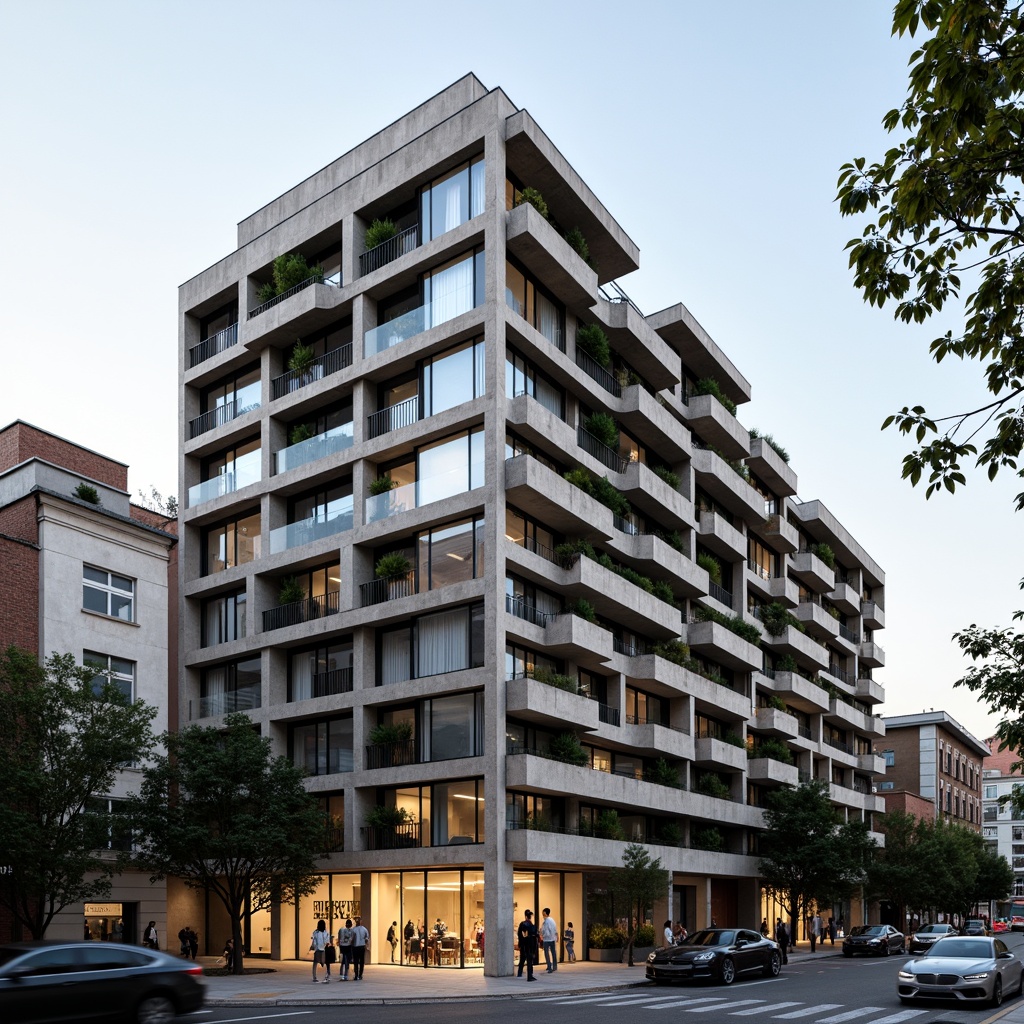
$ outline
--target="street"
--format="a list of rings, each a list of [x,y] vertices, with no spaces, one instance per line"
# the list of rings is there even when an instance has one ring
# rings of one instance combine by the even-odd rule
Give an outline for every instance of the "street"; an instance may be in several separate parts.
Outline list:
[[[896,996],[896,972],[909,957],[895,956],[884,959],[840,957],[838,943],[825,954],[795,956],[777,979],[750,977],[727,988],[716,984],[693,983],[675,986],[634,985],[596,993],[544,995],[543,984],[532,986],[510,1005],[510,998],[414,1003],[416,1020],[425,1024],[468,1024],[489,1018],[502,1019],[512,1014],[537,1013],[556,1018],[560,1024],[621,1024],[622,1018],[658,1021],[660,1015],[692,1014],[695,1022],[735,1018],[738,1024],[745,1018],[813,1024],[930,1024],[934,1021],[979,1024],[998,1013],[987,1006],[967,1007],[952,1002],[903,1007]],[[314,1017],[320,1022],[343,1022],[351,1019],[355,1004],[340,1002],[332,1005],[301,1006],[215,1007],[180,1019],[199,1024],[223,1024],[246,1021],[297,1021]],[[409,1010],[383,1001],[376,1003],[358,1002],[359,1024],[390,1024]],[[1004,935],[1004,940],[1017,956],[1024,954],[1024,935]],[[1002,1009],[1017,1006],[1017,999],[1009,999]]]

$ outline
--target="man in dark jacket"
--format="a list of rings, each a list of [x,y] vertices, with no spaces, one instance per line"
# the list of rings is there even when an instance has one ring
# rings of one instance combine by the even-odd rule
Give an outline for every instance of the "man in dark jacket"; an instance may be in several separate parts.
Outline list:
[[[524,919],[518,927],[519,959],[517,976],[522,977],[524,964],[527,969],[527,981],[534,981],[534,963],[537,957],[537,943],[538,929],[532,918],[532,911],[528,909],[524,911]]]
[[[789,936],[787,926],[781,918],[777,918],[775,930],[775,938],[781,949],[782,959],[784,964],[788,963],[788,956]]]

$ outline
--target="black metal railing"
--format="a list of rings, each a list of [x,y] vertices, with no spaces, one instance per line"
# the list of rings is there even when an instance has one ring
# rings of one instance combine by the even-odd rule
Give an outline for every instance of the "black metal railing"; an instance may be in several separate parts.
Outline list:
[[[288,298],[304,290],[312,285],[325,283],[322,273],[312,276],[284,291],[249,311],[247,317],[251,319],[260,315],[264,312]]]
[[[414,764],[418,763],[415,740],[409,739],[400,741],[371,744],[366,747],[366,769],[384,768]]]
[[[840,740],[831,738],[827,735],[822,738],[826,744],[847,754],[852,754],[853,752],[852,748],[846,743]]]
[[[235,323],[189,349],[189,365],[190,369],[236,344],[238,339],[238,324]]]
[[[259,407],[257,405],[239,407],[237,401],[231,400],[189,421],[188,427],[190,440],[202,434],[231,421],[251,409]]]
[[[709,582],[709,595],[724,605],[731,609],[733,606],[733,595],[721,586],[713,582]]]
[[[598,702],[599,717],[599,721],[603,723],[615,726],[619,726],[620,722],[620,710],[611,706]]]
[[[840,624],[839,627],[839,631],[840,635],[851,643],[856,644],[860,643],[858,634],[844,625]]]
[[[625,303],[632,307],[637,314],[642,317],[644,316],[637,304],[629,297],[616,281],[609,281],[604,284],[598,286],[599,294],[608,301],[612,303]]]
[[[773,668],[763,667],[758,670],[762,675],[766,677],[774,680],[776,677],[776,670]]]
[[[351,667],[347,667],[315,673],[311,677],[311,691],[308,698],[301,699],[314,699],[353,691],[353,671]]]
[[[329,375],[351,366],[352,362],[352,343],[350,342],[328,352],[314,360],[310,367],[303,371],[291,370],[271,381],[271,398],[275,400],[295,391]]]
[[[642,656],[647,653],[645,647],[640,644],[634,645],[613,637],[613,650],[617,653],[622,654],[628,657],[637,657]]]
[[[562,564],[561,560],[557,557],[553,549],[539,542],[534,538],[524,536],[521,540],[512,542],[517,546],[537,554],[548,561],[558,565]]]
[[[360,585],[360,596],[361,608],[379,604],[409,596],[417,593],[417,574],[415,569],[407,572],[377,579]]]
[[[550,622],[557,618],[559,613],[555,612],[544,612],[539,610],[532,604],[528,602],[521,596],[506,594],[506,612],[516,617],[532,623],[543,628]]]
[[[394,430],[414,424],[419,421],[419,396],[417,395],[391,406],[382,409],[368,416],[368,437],[372,439]]]
[[[798,733],[802,738],[810,740],[812,737],[811,731],[809,727],[802,726],[798,726]]]
[[[418,245],[418,225],[414,225],[361,254],[359,258],[360,274],[362,276],[382,267],[404,255],[415,250]]]
[[[415,848],[420,846],[420,827],[419,823],[414,822],[397,825],[387,826],[365,826],[361,828],[365,849],[370,851]]]
[[[323,852],[325,856],[331,853],[338,852],[344,852],[344,830],[343,826],[330,826],[325,829]]]
[[[622,457],[618,452],[605,445],[582,426],[577,427],[577,445],[612,471],[619,473],[624,473],[629,464],[630,460]]]
[[[854,673],[845,671],[835,666],[830,665],[826,671],[830,675],[849,685],[854,685],[856,677]]]
[[[335,591],[322,595],[308,598],[263,611],[263,630],[268,631],[309,621],[337,613],[339,609],[339,592]]]
[[[605,390],[617,398],[621,398],[622,388],[614,375],[599,363],[588,353],[577,346],[575,356],[577,365],[589,376],[594,380]]]

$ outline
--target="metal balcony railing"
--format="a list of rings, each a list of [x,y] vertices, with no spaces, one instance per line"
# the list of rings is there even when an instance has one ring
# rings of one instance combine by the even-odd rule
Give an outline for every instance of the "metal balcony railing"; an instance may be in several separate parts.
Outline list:
[[[259,401],[241,404],[236,400],[232,400],[216,407],[190,421],[188,425],[188,436],[189,440],[226,423],[230,422],[244,413],[259,408]]]
[[[762,580],[770,580],[772,577],[772,572],[752,559],[748,559],[747,564],[748,569]]]
[[[506,611],[513,616],[543,627],[558,617],[559,612],[544,612],[539,610],[532,604],[528,602],[522,597],[516,595],[506,594]]]
[[[376,579],[360,585],[360,601],[361,607],[368,607],[409,596],[418,593],[416,569],[404,573]]]
[[[599,721],[603,723],[615,726],[619,726],[620,722],[620,710],[599,702],[598,704],[599,716]]]
[[[384,826],[363,826],[361,831],[366,849],[371,851],[415,848],[420,846],[420,823],[407,823],[402,825]]]
[[[236,323],[202,341],[189,349],[189,369],[193,368],[206,360],[235,345],[238,339],[238,324]]]
[[[724,605],[731,609],[733,606],[733,595],[721,586],[709,581],[709,595]]]
[[[860,641],[858,634],[844,625],[840,624],[839,627],[839,631],[840,635],[851,643],[858,644]]]
[[[631,644],[617,638],[613,638],[613,650],[617,653],[622,654],[628,657],[638,657],[646,654],[646,648],[641,644]]]
[[[387,433],[416,423],[419,419],[419,396],[417,395],[391,406],[382,409],[368,416],[368,437],[372,439]]]
[[[374,744],[366,746],[366,769],[372,769],[392,767],[419,763],[414,739],[400,741]]]
[[[315,284],[325,284],[322,272],[308,278],[256,307],[248,312],[248,319],[253,319],[269,309],[295,294]]]
[[[339,609],[339,592],[335,591],[323,595],[305,598],[299,601],[263,611],[263,630],[267,631],[306,622],[337,613]]]
[[[361,254],[359,258],[360,272],[361,277],[386,265],[404,255],[415,250],[418,246],[418,225],[413,225],[385,241]]]
[[[577,346],[575,356],[577,365],[589,376],[594,380],[605,390],[617,398],[621,398],[622,388],[614,375],[599,363],[588,353]]]
[[[291,370],[271,380],[271,396],[274,401],[314,382],[348,367],[352,365],[352,343],[350,342],[327,352],[322,356],[316,358],[308,369],[303,371]]]
[[[578,446],[611,470],[618,473],[624,473],[631,460],[622,457],[618,452],[606,446],[582,426],[577,427],[577,440]]]
[[[349,667],[313,673],[311,681],[311,692],[308,699],[312,699],[352,692],[353,688],[353,670]]]

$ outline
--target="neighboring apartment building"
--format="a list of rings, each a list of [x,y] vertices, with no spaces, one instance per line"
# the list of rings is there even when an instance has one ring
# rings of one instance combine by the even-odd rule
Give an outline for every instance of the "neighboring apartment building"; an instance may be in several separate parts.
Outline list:
[[[885,762],[885,778],[878,787],[883,794],[904,790],[932,803],[935,818],[941,816],[980,832],[982,816],[982,770],[990,748],[972,735],[945,711],[930,711],[916,714],[885,717],[885,741],[875,745]]]
[[[180,287],[182,720],[215,725],[227,711],[245,710],[267,737],[309,772],[309,786],[333,820],[316,896],[254,916],[246,941],[252,952],[300,958],[319,916],[333,925],[357,909],[372,928],[371,956],[391,958],[384,936],[392,921],[429,933],[400,945],[401,962],[510,972],[521,911],[549,906],[561,924],[572,920],[583,951],[587,924],[607,918],[606,869],[620,865],[626,838],[646,842],[673,875],[655,919],[753,921],[775,910],[761,902],[756,853],[766,793],[810,775],[825,780],[841,813],[870,821],[883,802],[872,794],[883,688],[870,676],[885,660],[871,632],[884,626],[884,572],[821,502],[798,502],[796,473],[764,439],[752,439],[732,410],[750,399],[750,385],[682,304],[645,317],[612,281],[638,268],[638,249],[529,114],[470,74],[240,223],[237,250]],[[324,271],[276,296],[268,295],[275,257],[298,252]],[[168,887],[176,919],[203,915],[194,895]],[[375,219],[390,219],[398,233],[365,252],[363,237]],[[583,342],[593,324],[611,339],[610,359]],[[768,739],[779,742],[784,760],[747,756]],[[550,216],[519,200],[527,188],[541,192]],[[591,263],[566,243],[575,228],[586,237]],[[698,382],[713,378],[722,399],[698,392]],[[792,616],[760,625],[779,602]]]
[[[168,637],[177,633],[176,522],[129,503],[126,465],[23,422],[16,421],[0,430],[0,627],[0,645],[13,644],[44,659],[54,653],[70,653],[80,664],[88,660],[102,666],[125,692],[158,708],[152,729],[158,734],[175,723],[168,717],[169,679],[176,677],[176,651],[168,657]],[[147,922],[155,919],[164,931],[166,888],[163,882],[151,884],[147,875],[131,872],[115,876],[109,901],[68,907],[57,916],[46,934],[50,938],[81,938],[85,927],[92,936],[138,943]],[[138,781],[138,771],[122,771],[110,793],[96,794],[96,800],[108,803],[124,797]],[[100,504],[80,499],[74,492],[82,484],[95,489]],[[13,937],[17,929],[11,920],[0,922],[2,937]]]
[[[1006,859],[1011,866],[1014,879],[1012,897],[1024,897],[1024,818],[1003,798],[1008,797],[1024,782],[1024,777],[1019,771],[1013,772],[1011,767],[1021,759],[1019,754],[1008,750],[1000,750],[998,737],[991,737],[987,742],[990,752],[984,761],[982,803],[983,836],[988,846]]]

